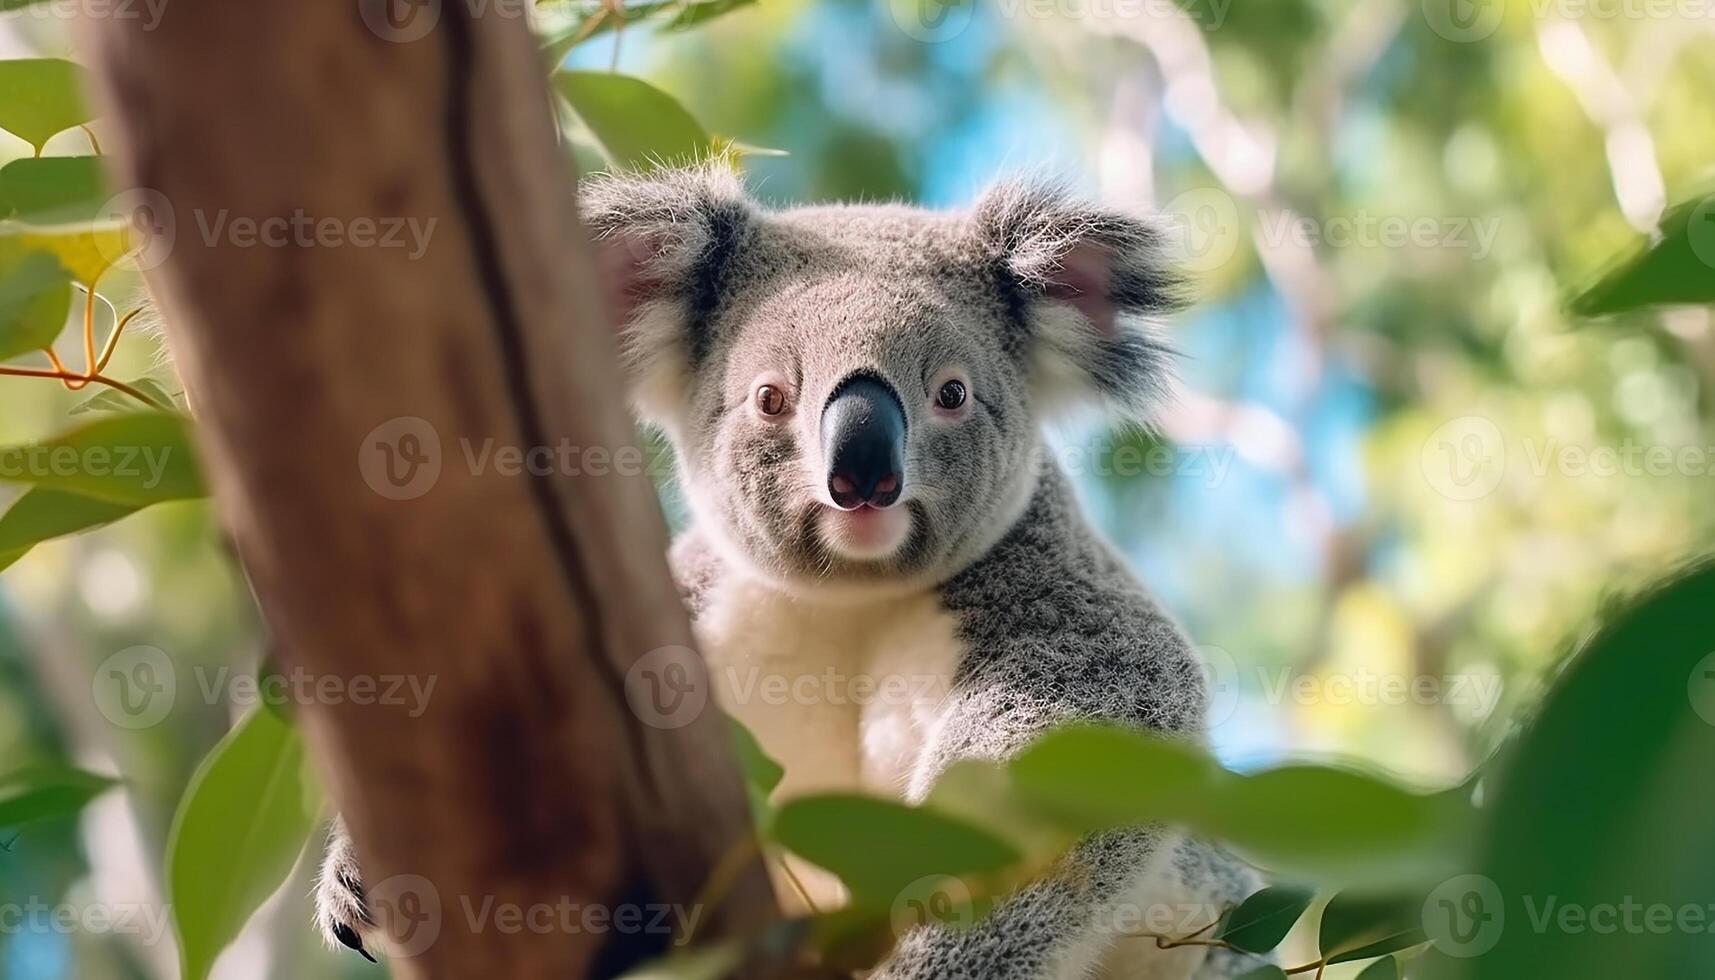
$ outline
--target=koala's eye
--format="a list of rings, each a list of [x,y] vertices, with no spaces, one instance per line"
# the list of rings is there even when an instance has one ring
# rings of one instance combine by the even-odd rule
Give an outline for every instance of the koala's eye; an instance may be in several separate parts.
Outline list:
[[[967,388],[963,382],[956,380],[949,380],[942,385],[937,393],[936,402],[938,407],[949,411],[958,409],[964,404],[967,398]]]
[[[771,384],[763,384],[755,390],[755,404],[759,412],[765,416],[773,417],[782,414],[787,406],[787,399],[783,390]]]

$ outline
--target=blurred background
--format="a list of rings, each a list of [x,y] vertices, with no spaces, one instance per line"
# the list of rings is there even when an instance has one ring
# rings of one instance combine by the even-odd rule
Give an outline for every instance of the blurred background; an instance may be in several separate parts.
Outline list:
[[[939,7],[926,0],[760,0],[688,31],[603,33],[569,50],[567,65],[643,76],[680,101],[712,133],[786,153],[744,158],[754,192],[772,204],[858,198],[961,207],[997,175],[1052,174],[1109,203],[1161,213],[1196,284],[1197,305],[1167,326],[1182,372],[1176,399],[1152,434],[1073,424],[1054,433],[1058,458],[1076,479],[1088,511],[1205,650],[1214,682],[1213,743],[1239,769],[1300,756],[1355,758],[1427,787],[1457,781],[1498,742],[1602,601],[1715,544],[1715,338],[1707,308],[1577,320],[1566,300],[1655,227],[1665,208],[1707,186],[1715,136],[1715,3],[1615,0],[999,0]],[[218,698],[185,697],[149,727],[116,725],[91,694],[102,664],[139,646],[158,648],[200,679],[254,671],[260,653],[258,620],[204,501],[164,505],[101,530],[38,547],[0,575],[0,770],[57,758],[123,776],[131,791],[102,797],[77,823],[34,826],[0,855],[0,902],[159,904],[161,853],[174,806],[198,760],[227,729],[235,709]],[[0,931],[0,979],[172,977],[173,946],[127,930]],[[380,976],[378,967],[322,951],[307,929],[309,873],[303,868],[219,964],[217,977]],[[57,432],[78,396],[30,379],[0,378],[0,445]],[[52,5],[0,15],[0,57],[77,56]],[[120,375],[169,374],[154,338],[142,332],[119,347]],[[545,34],[590,12],[551,1],[536,7]],[[47,154],[88,152],[75,130],[50,142]],[[0,164],[33,150],[0,132]]]

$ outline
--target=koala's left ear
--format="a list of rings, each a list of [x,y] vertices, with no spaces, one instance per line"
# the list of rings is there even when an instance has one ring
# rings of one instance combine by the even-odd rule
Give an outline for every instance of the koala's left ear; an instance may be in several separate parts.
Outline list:
[[[1040,406],[1050,410],[1095,402],[1134,420],[1145,420],[1167,390],[1169,350],[1151,334],[1150,318],[1182,308],[1181,280],[1167,262],[1165,233],[1140,217],[1085,204],[1053,184],[1003,183],[985,192],[972,213],[980,245],[1000,267],[1001,274],[1020,300],[1033,354],[1033,385]]]

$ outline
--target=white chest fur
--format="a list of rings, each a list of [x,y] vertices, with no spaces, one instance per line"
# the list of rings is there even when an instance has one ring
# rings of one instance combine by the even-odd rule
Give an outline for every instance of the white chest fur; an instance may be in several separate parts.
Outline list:
[[[778,797],[833,790],[860,790],[890,796],[901,795],[946,695],[962,653],[954,617],[942,608],[934,592],[868,601],[819,602],[789,595],[759,581],[734,576],[717,583],[697,624],[698,639],[711,667],[717,698],[724,709],[744,723],[787,772]]]

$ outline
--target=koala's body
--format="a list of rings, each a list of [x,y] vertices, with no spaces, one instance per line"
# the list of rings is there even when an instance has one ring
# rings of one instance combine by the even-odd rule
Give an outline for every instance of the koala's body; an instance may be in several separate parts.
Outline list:
[[[851,789],[921,801],[948,766],[962,759],[1004,760],[1052,727],[1081,720],[1116,723],[1198,740],[1206,704],[1201,668],[1185,636],[1080,517],[1064,479],[1040,454],[1042,418],[1070,404],[1091,403],[1143,418],[1167,384],[1165,349],[1148,334],[1148,318],[1172,307],[1174,283],[1157,229],[1136,218],[1075,203],[1056,190],[1021,183],[991,189],[969,212],[939,213],[892,205],[764,210],[730,173],[708,168],[595,179],[583,190],[583,213],[602,246],[635,403],[671,440],[692,522],[671,556],[722,706],[746,724],[786,771],[778,796]],[[915,928],[875,975],[886,980],[1067,980],[1230,977],[1258,964],[1206,946],[1159,950],[1149,934],[1192,932],[1255,888],[1252,874],[1223,855],[1161,827],[1095,837],[972,929]],[[354,946],[365,917],[348,841],[335,840],[318,894],[318,919],[330,937]],[[783,897],[804,887],[819,907],[840,902],[837,881],[797,864]]]

